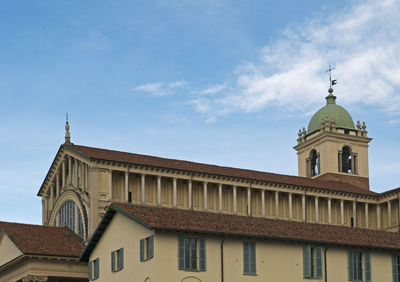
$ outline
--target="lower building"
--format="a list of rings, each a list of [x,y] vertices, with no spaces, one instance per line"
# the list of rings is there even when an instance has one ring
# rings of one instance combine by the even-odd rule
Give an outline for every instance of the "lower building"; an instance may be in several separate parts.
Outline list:
[[[81,282],[88,281],[87,276],[87,264],[83,262],[79,262],[79,257],[84,248],[84,246],[81,239],[66,227],[53,227],[25,224],[4,222],[0,222],[0,282],[75,282]]]
[[[114,203],[108,209],[82,254],[81,260],[89,263],[89,279],[93,281],[141,281],[185,282],[216,281],[224,282],[255,281],[275,281],[290,282],[316,280],[340,282],[351,281],[371,281],[384,282],[399,281],[400,234],[382,231],[336,226],[241,216],[127,204]]]

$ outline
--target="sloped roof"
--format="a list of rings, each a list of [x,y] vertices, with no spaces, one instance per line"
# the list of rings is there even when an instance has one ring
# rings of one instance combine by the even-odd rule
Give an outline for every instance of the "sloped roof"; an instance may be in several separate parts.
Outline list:
[[[0,231],[4,232],[21,252],[26,255],[40,255],[65,257],[78,258],[83,250],[84,246],[79,238],[69,229],[65,227],[55,227],[36,225],[16,223],[6,222],[0,221]]]
[[[189,172],[200,173],[245,179],[250,180],[263,181],[275,183],[292,185],[345,192],[369,195],[376,195],[376,193],[347,183],[314,179],[296,176],[285,175],[237,168],[185,161],[131,153],[97,148],[71,144],[72,145],[62,145],[68,149],[82,154],[91,159],[98,160],[110,161],[148,166],[171,169],[181,170]]]
[[[319,224],[281,220],[277,220],[255,217],[231,215],[197,211],[157,207],[135,205],[131,204],[113,203],[108,209],[101,222],[89,242],[81,257],[81,260],[88,260],[91,252],[95,247],[116,212],[123,214],[149,229],[153,229],[161,231],[170,231],[196,233],[247,238],[255,238],[267,240],[278,240],[304,242],[339,246],[372,248],[388,250],[400,250],[400,234],[391,232],[331,225]]]

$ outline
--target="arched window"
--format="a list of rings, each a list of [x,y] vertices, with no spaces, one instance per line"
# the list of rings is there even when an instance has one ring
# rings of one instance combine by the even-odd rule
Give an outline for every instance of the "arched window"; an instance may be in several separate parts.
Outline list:
[[[339,171],[342,172],[346,173],[355,174],[356,172],[356,154],[352,153],[351,148],[348,146],[344,146],[340,152],[339,153]]]
[[[312,177],[317,175],[320,173],[319,160],[319,155],[314,148],[310,153],[310,156],[309,160],[310,164],[310,176]]]
[[[78,207],[73,201],[66,201],[62,206],[59,211],[57,216],[58,218],[58,226],[62,226],[62,227],[66,226],[82,237],[84,236],[84,233],[82,217]]]

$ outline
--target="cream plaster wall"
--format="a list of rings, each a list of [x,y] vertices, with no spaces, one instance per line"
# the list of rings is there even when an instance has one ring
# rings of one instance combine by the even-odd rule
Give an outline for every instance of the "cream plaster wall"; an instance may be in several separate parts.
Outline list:
[[[0,266],[22,255],[22,253],[9,238],[4,232],[0,231]]]
[[[133,277],[138,281],[145,281],[146,278],[150,278],[152,282],[180,282],[190,278],[195,281],[221,281],[221,244],[222,238],[211,235],[165,232],[156,232],[154,244],[154,258],[146,262],[139,262],[139,240],[148,236],[153,232],[120,214],[116,214],[91,255],[90,260],[100,257],[100,277],[97,281],[131,281]],[[303,257],[302,248],[304,244],[261,240],[226,238],[223,243],[224,255],[224,270],[225,282],[268,281],[274,282],[278,281],[283,282],[309,281],[315,279],[303,279]],[[206,241],[206,272],[178,270],[178,236],[192,237],[197,238],[204,237]],[[347,257],[349,249],[345,248],[329,247],[327,251],[327,265],[328,281],[341,282],[348,282]],[[372,281],[381,282],[392,282],[391,253],[369,250],[370,254]],[[243,275],[243,241],[256,242],[256,275]],[[113,274],[110,269],[110,252],[124,246],[124,269]]]
[[[156,270],[155,260],[151,259],[145,262],[140,262],[140,240],[149,236],[154,233],[153,232],[134,222],[126,216],[117,213],[112,220],[90,256],[90,261],[99,258],[99,278],[95,281],[134,281],[144,281],[148,277],[155,281],[153,277]],[[124,248],[124,268],[117,272],[111,272],[111,252],[122,247]],[[155,249],[155,257],[162,248],[157,246]]]

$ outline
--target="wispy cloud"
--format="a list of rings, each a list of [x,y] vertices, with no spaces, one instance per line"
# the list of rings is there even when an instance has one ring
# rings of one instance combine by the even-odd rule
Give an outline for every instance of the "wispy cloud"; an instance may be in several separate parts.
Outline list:
[[[225,84],[214,84],[216,85],[211,85],[204,89],[192,91],[192,93],[197,94],[208,95],[212,95],[218,93],[219,93],[227,88],[227,85]]]
[[[187,82],[183,80],[173,82],[169,83],[160,83],[162,82],[143,84],[138,86],[130,90],[140,92],[145,92],[150,94],[154,96],[163,96],[172,94],[174,89],[182,88],[186,87],[187,83]]]
[[[339,104],[358,104],[371,105],[393,114],[400,112],[400,47],[400,26],[398,22],[400,15],[400,1],[393,0],[356,2],[342,11],[325,18],[313,19],[302,26],[289,28],[283,33],[281,38],[261,50],[261,55],[258,61],[245,64],[237,67],[232,83],[224,83],[225,87],[211,87],[198,92],[192,103],[198,112],[207,113],[222,114],[233,111],[250,112],[258,111],[272,105],[282,106],[289,111],[306,112],[322,102],[323,97],[327,95],[328,79],[326,72],[329,62],[337,65],[333,75],[340,82],[335,88],[335,93],[339,98]],[[218,93],[218,95],[203,95],[208,93]]]

